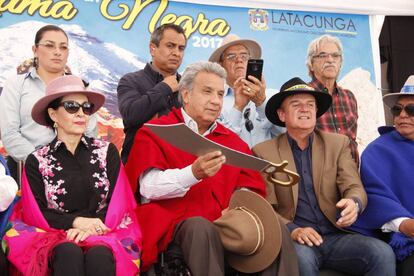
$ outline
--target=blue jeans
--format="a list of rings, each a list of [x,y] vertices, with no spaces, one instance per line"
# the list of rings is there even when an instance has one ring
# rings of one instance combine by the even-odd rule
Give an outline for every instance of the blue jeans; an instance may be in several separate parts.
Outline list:
[[[396,274],[395,256],[390,246],[384,242],[378,239],[357,234],[343,233],[336,233],[323,236],[323,243],[319,246],[312,246],[312,247],[294,242],[298,258],[300,275],[307,276],[318,276],[320,268],[327,268],[353,275],[391,276]]]

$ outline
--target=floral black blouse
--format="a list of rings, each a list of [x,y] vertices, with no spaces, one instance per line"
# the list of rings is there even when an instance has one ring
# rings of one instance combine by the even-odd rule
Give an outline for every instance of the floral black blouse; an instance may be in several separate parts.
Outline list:
[[[104,223],[107,210],[120,168],[120,159],[117,149],[113,144],[100,140],[83,136],[75,151],[74,155],[67,149],[64,143],[56,138],[49,144],[33,152],[26,160],[25,169],[30,187],[43,215],[51,227],[66,230],[72,228],[73,221],[77,216],[96,218],[100,218]]]

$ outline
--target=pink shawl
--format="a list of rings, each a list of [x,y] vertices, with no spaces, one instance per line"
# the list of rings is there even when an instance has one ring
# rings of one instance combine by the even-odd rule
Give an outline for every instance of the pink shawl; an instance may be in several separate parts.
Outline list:
[[[53,248],[58,244],[67,241],[65,231],[51,228],[42,214],[33,195],[25,174],[24,172],[22,183],[22,198],[15,208],[12,217],[12,228],[5,233],[4,240],[6,242],[8,253],[8,259],[14,265],[17,270],[25,275],[48,275],[48,259]],[[139,274],[140,259],[142,243],[141,240],[141,232],[134,211],[136,203],[122,165],[121,164],[119,175],[108,208],[105,223],[112,230],[107,234],[100,236],[90,236],[85,241],[77,244],[86,250],[95,245],[104,245],[112,250],[116,263],[116,275],[135,275]]]

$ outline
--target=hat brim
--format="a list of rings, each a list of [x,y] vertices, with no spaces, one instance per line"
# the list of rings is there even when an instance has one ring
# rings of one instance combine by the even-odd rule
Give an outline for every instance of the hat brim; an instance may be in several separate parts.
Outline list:
[[[330,107],[332,103],[332,97],[328,93],[315,90],[298,89],[291,91],[282,91],[272,96],[268,101],[265,108],[265,114],[269,121],[278,126],[285,127],[285,123],[281,121],[277,113],[277,111],[283,103],[284,99],[290,96],[298,94],[309,94],[314,96],[316,101],[317,106],[317,110],[316,117],[318,118],[326,112]]]
[[[248,273],[253,273],[261,271],[265,269],[271,265],[279,254],[281,248],[282,236],[279,219],[273,208],[264,198],[252,191],[240,190],[236,190],[233,194],[229,204],[229,209],[243,206],[250,210],[258,216],[263,225],[264,231],[264,243],[262,247],[258,249],[256,253],[246,256],[230,252],[226,252],[226,255],[228,263],[239,272]]]
[[[403,96],[409,96],[414,97],[414,93],[404,92],[403,93],[399,92],[400,93],[391,93],[383,96],[383,101],[387,107],[391,108],[397,103],[398,99],[399,98]]]
[[[239,45],[239,44],[244,46],[249,50],[250,58],[253,59],[257,59],[261,58],[261,53],[262,51],[260,46],[256,41],[247,39],[238,39],[240,40],[235,40],[219,47],[212,53],[209,59],[210,62],[213,62],[220,63],[220,58],[223,52],[229,47],[235,45]]]
[[[79,93],[83,94],[88,97],[88,101],[94,104],[93,111],[92,109],[92,114],[94,113],[102,107],[105,101],[105,96],[101,93],[88,90],[83,90],[81,91],[75,91],[55,93],[50,95],[45,96],[38,100],[35,104],[32,109],[31,115],[34,121],[41,125],[48,126],[46,119],[46,110],[50,103],[56,99],[67,95]]]

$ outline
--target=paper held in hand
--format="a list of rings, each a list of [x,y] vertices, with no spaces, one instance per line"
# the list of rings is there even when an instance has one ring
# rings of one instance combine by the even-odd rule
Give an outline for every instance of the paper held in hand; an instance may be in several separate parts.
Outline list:
[[[284,161],[279,164],[275,164],[263,159],[258,158],[232,149],[214,142],[193,131],[183,123],[168,125],[162,125],[148,124],[148,123],[144,125],[149,128],[154,133],[161,138],[176,147],[182,150],[197,156],[200,156],[209,152],[218,150],[221,151],[226,158],[226,164],[229,165],[253,170],[266,173],[269,180],[278,185],[287,186],[291,186],[297,184],[299,180],[299,176],[286,168],[288,162]],[[287,175],[289,180],[287,181],[282,181],[276,178],[276,174],[283,173]]]

